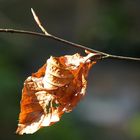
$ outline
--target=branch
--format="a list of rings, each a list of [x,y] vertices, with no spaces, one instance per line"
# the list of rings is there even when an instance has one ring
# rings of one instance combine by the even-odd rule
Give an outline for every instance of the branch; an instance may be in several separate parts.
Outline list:
[[[80,48],[86,50],[86,52],[97,53],[96,55],[98,56],[97,59],[107,59],[105,58],[114,59],[127,60],[140,61],[140,58],[129,57],[114,55],[103,52],[93,49],[87,47],[73,42],[66,40],[62,38],[60,38],[47,32],[43,26],[42,25],[39,19],[32,8],[31,7],[31,11],[36,22],[39,27],[44,33],[45,34],[36,32],[23,30],[9,29],[0,29],[0,32],[14,33],[21,34],[30,35],[43,37],[52,39],[65,44],[75,47]]]

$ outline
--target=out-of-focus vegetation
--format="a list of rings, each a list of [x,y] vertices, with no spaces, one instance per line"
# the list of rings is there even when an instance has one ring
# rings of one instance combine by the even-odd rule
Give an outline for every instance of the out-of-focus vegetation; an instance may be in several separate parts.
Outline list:
[[[18,117],[22,86],[25,78],[35,71],[46,62],[46,59],[53,55],[58,56],[66,54],[72,54],[78,52],[83,54],[83,50],[76,49],[54,41],[32,36],[2,33],[0,33],[0,108],[1,112],[0,117],[0,129],[1,133],[0,138],[2,140],[19,139],[23,140],[34,139],[49,139],[54,140],[58,139],[62,140],[64,139],[69,140],[73,139],[78,140],[92,139],[99,140],[140,140],[140,62],[135,62],[108,60],[97,63],[90,72],[88,83],[87,95],[83,101],[78,105],[72,113],[66,114],[63,116],[60,122],[50,127],[41,129],[36,133],[32,135],[27,135],[19,136],[14,133],[16,129],[18,121]],[[36,25],[31,15],[30,8],[33,7],[42,20],[42,22],[49,32],[67,39],[90,47],[96,49],[104,51],[109,53],[128,56],[140,57],[140,1],[138,0],[86,0],[73,0],[69,1],[61,0],[58,1],[54,0],[44,0],[36,1],[30,0],[26,1],[20,0],[0,0],[0,28],[10,28],[31,30],[36,31],[40,31]]]

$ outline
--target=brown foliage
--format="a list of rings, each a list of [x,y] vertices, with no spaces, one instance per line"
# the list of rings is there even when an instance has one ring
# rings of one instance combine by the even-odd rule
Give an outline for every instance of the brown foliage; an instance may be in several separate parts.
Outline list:
[[[22,91],[21,107],[21,111],[19,115],[19,121],[18,128],[16,132],[19,134],[27,133],[26,134],[32,133],[31,134],[35,132],[42,127],[47,126],[49,126],[59,121],[61,116],[66,112],[70,112],[76,105],[85,94],[87,83],[86,78],[88,74],[88,72],[91,67],[95,62],[90,60],[90,58],[95,55],[89,53],[87,56],[83,57],[78,54],[62,56],[60,57],[51,57],[47,61],[47,63],[31,76],[26,79],[24,83],[24,87]]]

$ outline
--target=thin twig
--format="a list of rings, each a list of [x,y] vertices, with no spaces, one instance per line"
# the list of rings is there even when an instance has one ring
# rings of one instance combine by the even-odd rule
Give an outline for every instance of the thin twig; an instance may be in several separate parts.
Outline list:
[[[34,10],[31,8],[31,11],[36,22],[39,27],[42,31],[42,33],[43,31],[45,35],[50,37],[58,41],[60,41],[67,44],[81,48],[89,51],[92,53],[96,53],[95,52],[99,54],[96,56],[99,56],[98,59],[102,59],[109,58],[117,59],[130,60],[140,60],[140,58],[136,58],[128,57],[121,56],[111,55],[106,53],[91,49],[90,51],[89,48],[86,47],[72,42],[65,40],[61,38],[59,38],[53,35],[49,34],[46,30],[42,25],[42,24],[39,19]]]
[[[38,17],[32,7],[31,10],[31,11],[36,22],[39,27],[45,34],[45,35],[50,36],[50,35],[42,25]]]
[[[115,55],[109,55],[108,58],[114,59],[127,60],[140,61],[140,58],[130,57],[121,56]]]
[[[43,27],[41,22],[33,9],[32,7],[31,10],[31,11],[33,15],[34,19],[41,30],[43,32],[44,32],[45,35],[51,38],[64,43],[66,44],[70,44],[69,45],[84,49],[85,50],[87,50],[93,53],[100,53],[100,55],[108,56],[107,55],[106,53],[91,49],[90,49],[87,47],[83,46],[79,44],[74,43],[63,39],[55,36],[47,32],[45,28]]]
[[[44,33],[45,34],[36,32],[23,30],[9,29],[0,29],[0,32],[15,33],[21,34],[30,35],[38,36],[52,39],[65,44],[78,48],[80,48],[88,51],[92,53],[97,53],[99,56],[98,60],[99,59],[104,59],[109,58],[114,59],[127,60],[140,61],[140,58],[129,57],[121,56],[114,55],[103,52],[93,49],[87,47],[73,42],[60,38],[47,32],[41,24],[40,20],[39,19],[36,15],[34,11],[33,10],[32,8],[31,10],[32,12],[35,20],[40,28]]]
[[[80,48],[86,50],[90,51],[88,52],[96,53],[100,53],[105,55],[106,57],[106,53],[98,51],[99,50],[95,50],[82,45],[71,42],[61,38],[57,37],[53,35],[48,34],[50,35],[49,36],[45,34],[36,32],[23,30],[9,29],[0,29],[0,32],[14,33],[21,34],[29,35],[38,36],[46,38],[49,38],[60,42],[74,47]]]

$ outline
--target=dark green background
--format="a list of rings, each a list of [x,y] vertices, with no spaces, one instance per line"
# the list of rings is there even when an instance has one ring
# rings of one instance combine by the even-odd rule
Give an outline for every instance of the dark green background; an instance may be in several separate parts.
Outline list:
[[[39,37],[25,35],[15,34],[0,33],[0,111],[0,140],[20,139],[21,140],[36,140],[40,139],[47,140],[93,140],[140,140],[140,62],[123,61],[115,60],[107,60],[97,63],[92,69],[89,75],[87,93],[86,97],[78,105],[72,112],[63,116],[60,122],[50,127],[44,128],[32,135],[17,136],[15,132],[17,126],[22,86],[25,79],[43,65],[51,55],[56,56],[71,54],[78,52],[83,54],[83,50],[74,48],[55,41]],[[25,1],[21,0],[0,0],[0,28],[10,28],[36,31],[40,31],[34,21],[30,10],[31,6],[37,13],[41,19],[44,26],[51,33],[74,42],[80,43],[89,47],[110,53],[120,55],[136,57],[140,57],[140,0],[134,0],[70,0],[72,1],[64,0],[42,0],[38,1],[32,0]]]

